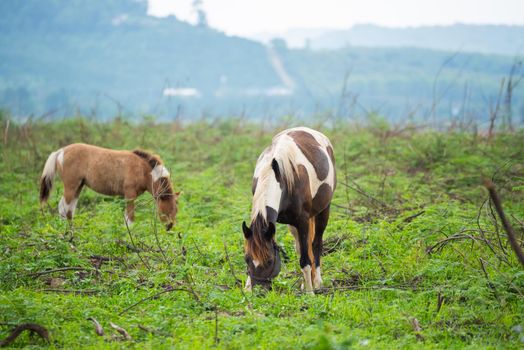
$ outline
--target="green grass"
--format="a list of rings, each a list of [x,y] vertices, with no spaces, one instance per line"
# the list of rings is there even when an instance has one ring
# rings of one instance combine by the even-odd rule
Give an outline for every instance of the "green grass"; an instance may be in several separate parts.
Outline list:
[[[508,244],[500,223],[492,217],[485,189],[481,185],[481,176],[493,176],[507,213],[522,240],[524,215],[524,133],[498,134],[491,142],[466,132],[405,131],[397,134],[387,125],[365,127],[342,124],[320,129],[330,137],[335,149],[339,182],[325,239],[329,252],[322,261],[326,290],[314,296],[300,294],[301,275],[292,237],[284,225],[277,226],[277,238],[290,257],[269,292],[243,293],[234,276],[245,282],[241,222],[250,216],[252,172],[258,155],[283,125],[262,126],[237,120],[186,124],[156,124],[151,118],[134,125],[120,119],[110,123],[93,123],[79,118],[59,122],[11,124],[1,147],[0,188],[0,340],[6,337],[15,324],[31,322],[48,328],[52,344],[23,333],[12,347],[98,348],[311,348],[315,349],[464,348],[521,348],[524,342],[524,273]],[[50,201],[51,209],[40,210],[38,202],[38,179],[48,153],[71,142],[86,142],[119,149],[145,148],[159,153],[172,173],[176,191],[182,191],[177,228],[167,234],[154,218],[154,206],[147,193],[139,199],[136,223],[131,232],[138,254],[123,223],[124,200],[102,196],[86,189],[82,194],[72,229],[55,212],[63,188],[57,179]],[[129,331],[133,341],[123,341],[109,325],[110,321]],[[83,267],[86,271],[66,271],[34,276],[36,272],[65,267]],[[461,232],[474,238],[455,239],[427,251],[439,241]],[[99,320],[106,336],[98,336],[88,316]],[[94,255],[110,258],[97,269]],[[123,313],[131,305],[165,290],[160,296],[148,299]],[[417,320],[422,330],[415,332],[412,319]]]

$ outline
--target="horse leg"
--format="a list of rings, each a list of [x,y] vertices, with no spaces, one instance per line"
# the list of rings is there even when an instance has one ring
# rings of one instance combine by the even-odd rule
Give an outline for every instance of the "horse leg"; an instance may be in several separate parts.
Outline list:
[[[315,236],[313,242],[313,250],[315,262],[316,270],[316,275],[314,281],[313,281],[315,289],[321,288],[323,281],[321,275],[321,266],[320,262],[323,246],[323,234],[328,223],[330,207],[329,206],[318,214],[315,218]]]
[[[252,290],[252,285],[250,276],[248,276],[246,282],[244,289],[249,292],[253,291]]]
[[[314,274],[314,270],[315,266],[313,263],[314,260],[312,252],[312,243],[314,232],[314,218],[310,218],[312,219],[305,220],[297,226],[299,242],[300,250],[300,266],[302,270],[304,277],[304,288],[307,293],[313,294],[312,277]]]
[[[127,226],[129,227],[133,224],[135,211],[135,204],[134,202],[137,196],[136,191],[132,190],[126,190],[124,196],[127,204],[126,205],[125,221]]]
[[[72,221],[80,193],[83,187],[83,180],[77,180],[75,181],[64,181],[64,194],[61,198],[59,205],[59,212],[62,217]]]
[[[291,225],[288,225],[288,227],[291,233],[294,237],[295,243],[295,250],[298,255],[300,252],[299,235],[297,228]]]

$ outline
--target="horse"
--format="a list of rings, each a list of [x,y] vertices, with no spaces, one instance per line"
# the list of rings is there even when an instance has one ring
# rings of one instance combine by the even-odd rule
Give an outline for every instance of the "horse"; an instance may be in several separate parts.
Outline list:
[[[320,259],[322,250],[322,237],[328,223],[331,201],[336,184],[335,160],[332,146],[329,139],[318,131],[304,127],[299,127],[281,131],[272,139],[272,143],[262,152],[257,161],[252,182],[252,200],[251,223],[249,227],[243,221],[242,226],[244,237],[244,249],[248,275],[245,287],[248,291],[257,284],[270,289],[272,281],[280,272],[280,249],[275,239],[276,223],[287,224],[295,240],[295,248],[300,257],[300,265],[304,279],[302,287],[307,293],[314,294],[314,289],[320,288],[322,283]]]
[[[175,222],[177,211],[177,200],[180,192],[174,193],[170,180],[170,174],[159,157],[150,153],[140,150],[128,151],[114,150],[81,143],[75,143],[62,148],[50,154],[45,164],[40,180],[40,204],[47,203],[57,170],[64,185],[64,193],[59,203],[59,215],[72,221],[80,193],[85,185],[99,194],[114,196],[123,196],[126,201],[125,223],[129,226],[134,222],[135,199],[146,191],[151,193],[155,200],[158,208],[161,221],[166,224],[166,229],[170,230]]]

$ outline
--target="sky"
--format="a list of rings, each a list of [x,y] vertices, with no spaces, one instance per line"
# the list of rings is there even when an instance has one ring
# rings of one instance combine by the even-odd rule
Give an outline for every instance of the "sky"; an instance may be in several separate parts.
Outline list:
[[[524,0],[201,0],[207,15],[209,25],[230,35],[236,35],[249,37],[263,33],[282,33],[293,28],[323,28],[346,29],[355,24],[368,23],[392,27],[399,27],[429,25],[447,25],[456,23],[479,24],[513,24],[524,25]],[[149,0],[149,15],[159,16],[176,15],[179,19],[195,23],[196,14],[192,7],[193,0]]]

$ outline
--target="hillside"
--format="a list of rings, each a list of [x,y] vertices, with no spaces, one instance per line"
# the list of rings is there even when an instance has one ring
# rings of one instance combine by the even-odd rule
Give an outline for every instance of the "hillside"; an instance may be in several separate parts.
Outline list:
[[[453,52],[411,48],[370,48],[355,46],[326,50],[288,49],[282,41],[274,41],[271,49],[255,41],[227,35],[204,25],[194,26],[171,17],[159,18],[147,16],[145,2],[129,0],[94,1],[72,0],[7,0],[0,3],[0,10],[4,15],[0,19],[0,108],[8,109],[16,118],[38,117],[61,118],[80,113],[104,120],[119,115],[135,119],[151,114],[163,119],[181,118],[191,120],[205,116],[223,116],[240,115],[258,119],[285,115],[308,118],[323,114],[337,114],[341,117],[364,118],[372,111],[390,120],[400,120],[411,114],[418,120],[426,119],[434,101],[438,102],[435,115],[444,121],[461,115],[471,119],[485,121],[497,96],[501,79],[508,76],[515,57],[462,52],[455,57]],[[513,92],[514,121],[524,121],[524,83]],[[398,32],[362,26],[361,31],[374,33],[377,38],[386,38]],[[435,35],[435,42],[442,42],[442,37],[429,31],[426,35]],[[350,109],[343,104],[359,105],[357,109]],[[522,66],[516,72],[517,77],[523,74]],[[490,37],[506,38],[494,32]],[[331,41],[327,38],[320,40],[326,45]],[[364,45],[366,40],[354,43]]]
[[[286,40],[291,47],[303,47],[307,45],[312,49],[337,49],[349,46],[365,47],[398,48],[421,48],[446,51],[475,52],[480,53],[506,55],[512,56],[524,53],[524,26],[458,24],[447,26],[430,26],[395,28],[366,24],[360,24],[344,30],[338,30],[325,28],[316,30],[308,29],[292,29],[281,34],[258,36],[266,42],[271,36],[279,36]]]
[[[336,115],[353,119],[366,116],[372,111],[393,120],[412,118],[422,122],[427,119],[433,104],[436,104],[437,114],[444,120],[463,118],[482,122],[488,119],[490,110],[496,102],[502,78],[507,77],[514,60],[503,56],[462,53],[457,55],[448,52],[411,48],[348,48],[335,50],[280,49],[279,53],[291,76],[295,77],[304,95],[310,96],[309,103],[314,104],[319,111],[328,110],[331,105]],[[524,123],[524,84],[519,84],[513,94],[514,121]],[[519,66],[516,71],[517,78],[524,74],[523,66]]]
[[[87,110],[114,103],[105,94],[118,101],[128,108],[144,112],[154,112],[155,108],[168,107],[162,99],[162,91],[166,88],[190,88],[198,90],[193,100],[199,100],[198,96],[205,96],[204,104],[211,103],[216,94],[231,95],[235,98],[244,97],[240,92],[249,89],[265,89],[278,85],[279,80],[267,58],[266,49],[258,43],[244,39],[228,36],[207,27],[195,27],[171,17],[163,19],[146,16],[144,4],[127,0],[105,1],[60,0],[46,1],[31,0],[22,2],[14,1],[2,1],[0,11],[10,16],[2,16],[0,44],[0,101],[20,114],[52,109],[65,104],[75,104]]]

